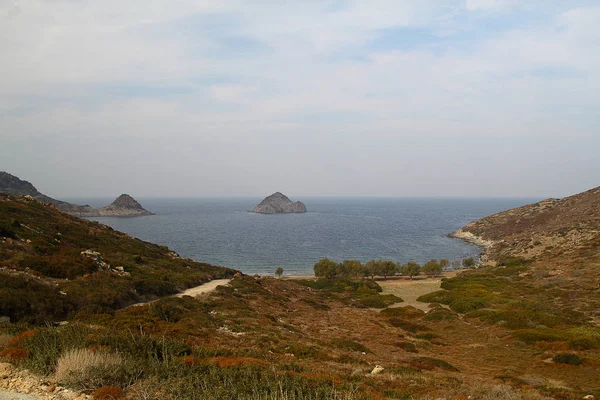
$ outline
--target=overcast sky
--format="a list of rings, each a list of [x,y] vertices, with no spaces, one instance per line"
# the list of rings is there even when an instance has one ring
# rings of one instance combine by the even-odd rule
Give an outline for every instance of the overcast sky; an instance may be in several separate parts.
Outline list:
[[[600,1],[434,0],[231,1],[153,0],[0,0],[0,168],[32,182],[43,192],[54,197],[116,196],[124,191],[135,196],[180,196],[267,195],[278,190],[292,196],[565,196],[600,185]]]

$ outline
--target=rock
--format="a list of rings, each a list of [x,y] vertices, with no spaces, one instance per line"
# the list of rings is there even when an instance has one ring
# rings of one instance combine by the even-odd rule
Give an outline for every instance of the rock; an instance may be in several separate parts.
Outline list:
[[[153,213],[143,208],[140,203],[135,200],[134,198],[127,194],[122,194],[109,205],[98,209],[94,212],[87,215],[88,217],[93,216],[129,217],[140,216],[154,215]]]
[[[370,374],[372,375],[376,375],[379,374],[384,371],[384,368],[381,366],[380,365],[376,365],[373,369]]]
[[[276,192],[262,200],[254,209],[254,213],[267,214],[292,213],[306,213],[306,206],[301,202],[293,202],[286,196],[280,192]]]
[[[591,395],[587,395],[582,398],[585,400],[596,400],[595,396]]]

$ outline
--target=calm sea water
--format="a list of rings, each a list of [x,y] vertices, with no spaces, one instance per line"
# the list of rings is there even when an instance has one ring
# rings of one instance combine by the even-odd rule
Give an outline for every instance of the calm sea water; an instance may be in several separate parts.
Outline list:
[[[100,222],[144,240],[168,246],[183,256],[199,261],[236,268],[246,273],[273,274],[277,267],[282,266],[286,274],[312,274],[312,267],[322,256],[336,260],[353,259],[364,261],[376,258],[423,262],[432,259],[447,258],[451,260],[479,255],[479,248],[445,236],[469,222],[494,213],[533,202],[540,199],[461,199],[429,198],[425,199],[405,198],[297,198],[305,203],[309,211],[305,214],[259,215],[250,212],[261,198],[148,199],[140,198],[141,205],[158,214],[154,216],[131,218],[92,218]],[[70,199],[76,203],[97,206],[109,204],[113,199]]]

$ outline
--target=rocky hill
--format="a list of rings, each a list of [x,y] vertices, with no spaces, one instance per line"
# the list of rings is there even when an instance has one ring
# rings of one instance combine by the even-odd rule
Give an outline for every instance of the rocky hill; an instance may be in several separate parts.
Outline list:
[[[536,203],[498,213],[473,222],[454,233],[453,236],[470,241],[487,248],[486,255],[488,260],[493,261],[508,256],[516,256],[528,259],[537,259],[560,256],[574,255],[580,251],[597,246],[600,242],[600,186],[582,193],[561,199],[552,198]]]
[[[82,216],[92,213],[94,210],[90,205],[78,205],[54,199],[39,192],[30,182],[22,180],[15,176],[3,171],[0,171],[0,193],[4,193],[18,195],[28,195],[41,202],[52,204],[61,211],[69,213],[73,215]]]
[[[111,204],[102,208],[96,209],[88,205],[78,205],[54,199],[38,191],[32,184],[6,172],[0,170],[0,193],[19,195],[28,195],[41,202],[54,205],[59,210],[78,217],[102,217],[106,216],[123,217],[132,217],[139,216],[154,215],[153,213],[145,209],[135,200],[130,196],[126,194],[122,194]]]
[[[276,192],[262,200],[256,207],[254,210],[255,213],[266,214],[293,213],[306,213],[306,207],[301,201],[293,202],[286,196],[280,192]]]

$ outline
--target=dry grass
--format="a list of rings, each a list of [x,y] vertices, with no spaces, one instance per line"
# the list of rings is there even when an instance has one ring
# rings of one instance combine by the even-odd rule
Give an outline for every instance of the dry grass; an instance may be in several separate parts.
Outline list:
[[[552,398],[543,396],[538,392],[532,389],[517,389],[505,384],[488,384],[480,382],[478,385],[471,384],[466,386],[462,386],[444,393],[445,398],[467,399],[490,400],[551,400]]]
[[[0,334],[0,350],[2,350],[8,347],[10,343],[11,342],[12,336],[5,334]]]
[[[95,352],[89,349],[74,349],[68,351],[58,359],[56,370],[56,377],[57,381],[70,385],[88,388],[92,387],[103,386],[104,382],[111,371],[117,371],[121,369],[125,363],[123,358],[117,353]]]

